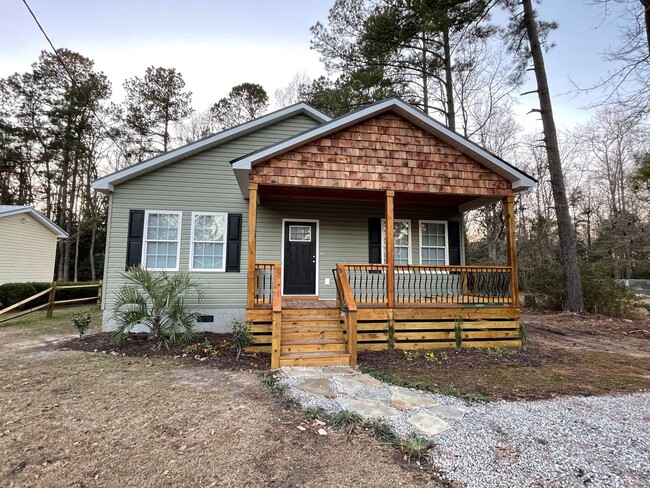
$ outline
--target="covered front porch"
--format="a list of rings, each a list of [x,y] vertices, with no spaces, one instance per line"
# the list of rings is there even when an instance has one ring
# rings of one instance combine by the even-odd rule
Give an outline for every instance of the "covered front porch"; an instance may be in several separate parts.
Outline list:
[[[322,276],[315,280],[332,285],[332,290],[322,289],[299,295],[287,293],[284,281],[287,274],[285,255],[286,232],[282,233],[283,242],[274,242],[272,249],[283,249],[279,260],[262,260],[257,258],[258,250],[269,246],[258,242],[258,214],[266,206],[277,208],[277,201],[290,202],[278,208],[299,207],[309,201],[309,209],[335,206],[340,191],[311,191],[309,200],[303,192],[294,197],[290,191],[279,193],[277,188],[251,183],[249,189],[248,275],[246,318],[255,341],[250,351],[271,352],[273,369],[285,365],[310,365],[357,364],[357,352],[392,348],[409,349],[426,349],[446,347],[495,347],[520,345],[519,314],[517,291],[513,196],[502,197],[506,227],[507,254],[505,265],[473,266],[462,264],[397,264],[395,229],[396,200],[408,208],[418,207],[424,215],[443,201],[443,195],[413,195],[391,190],[368,193],[360,190],[357,200],[347,200],[351,212],[356,210],[353,202],[382,203],[382,263],[348,262],[344,251],[337,254],[335,262],[320,266]],[[452,202],[456,212],[500,199],[477,196],[456,197],[450,194],[445,202]],[[317,241],[319,254],[328,255],[322,241],[319,230],[312,238]],[[373,258],[371,235],[369,246],[360,252]],[[286,219],[276,216],[275,226],[286,224]],[[302,212],[296,222],[310,220]],[[424,253],[420,247],[417,260],[422,261]],[[444,262],[450,262],[447,248]],[[464,254],[458,257],[464,264]]]
[[[535,184],[532,178],[398,99],[388,99],[356,111],[232,162],[243,197],[249,199],[246,317],[256,338],[252,350],[271,350],[273,369],[283,365],[357,364],[357,351],[393,348],[409,349],[443,347],[520,345],[515,239],[514,194]],[[464,257],[462,213],[499,200],[503,202],[507,249],[503,265],[468,266]]]

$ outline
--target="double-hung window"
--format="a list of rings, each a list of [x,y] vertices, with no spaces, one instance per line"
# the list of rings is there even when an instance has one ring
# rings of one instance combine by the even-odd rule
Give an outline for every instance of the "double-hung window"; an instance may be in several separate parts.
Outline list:
[[[394,246],[395,260],[394,264],[399,265],[407,265],[411,263],[411,224],[410,220],[396,220],[394,222]],[[382,263],[386,263],[386,224],[385,219],[382,219]]]
[[[142,261],[147,269],[158,271],[175,271],[179,270],[180,240],[182,217],[182,212],[172,211],[151,211],[147,210],[145,214],[143,256]]]
[[[420,248],[420,264],[425,265],[444,265],[448,264],[447,227],[447,222],[441,221],[434,221],[422,220],[419,222]]]
[[[192,225],[191,236],[192,240],[190,250],[190,270],[195,271],[225,271],[225,243],[227,232],[227,214],[223,213],[205,212],[194,212],[192,215]]]

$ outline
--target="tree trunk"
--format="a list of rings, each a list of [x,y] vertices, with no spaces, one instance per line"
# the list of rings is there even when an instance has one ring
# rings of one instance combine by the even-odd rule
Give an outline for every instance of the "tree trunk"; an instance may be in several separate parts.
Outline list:
[[[449,29],[445,28],[443,35],[444,52],[445,78],[445,85],[447,108],[447,124],[448,128],[455,132],[456,128],[456,119],[453,86],[452,59],[449,35]]]
[[[96,234],[96,229],[97,225],[95,220],[93,220],[90,245],[89,252],[90,267],[91,275],[91,282],[96,280],[95,255],[94,257],[95,248]]]
[[[429,114],[429,104],[428,81],[427,51],[426,34],[422,32],[422,73],[423,95],[423,104],[425,113]]]
[[[640,2],[645,9],[644,16],[645,29],[646,31],[647,48],[650,52],[650,0],[640,0]]]
[[[77,234],[75,241],[75,250],[74,261],[73,280],[75,283],[78,282],[78,270],[79,256],[80,240],[81,230],[81,226],[79,223]]]
[[[584,313],[584,305],[577,253],[576,238],[573,230],[567,197],[556,129],[554,119],[551,99],[545,67],[543,52],[539,37],[537,22],[531,0],[522,0],[524,15],[524,22],[527,32],[537,85],[550,177],[555,206],[558,229],[565,279],[565,287],[564,294],[565,298],[564,309],[573,312]]]

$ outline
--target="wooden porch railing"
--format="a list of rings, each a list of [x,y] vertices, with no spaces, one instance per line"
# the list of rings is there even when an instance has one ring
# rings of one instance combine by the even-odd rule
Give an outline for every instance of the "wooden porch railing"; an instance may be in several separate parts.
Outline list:
[[[276,275],[275,267],[281,263],[269,262],[255,262],[254,289],[254,296],[253,301],[255,305],[267,305],[272,303],[274,291],[274,282],[279,280],[275,280],[276,276],[280,276],[280,270]]]
[[[512,303],[513,270],[512,266],[443,266],[421,265],[396,265],[394,277],[394,302],[403,304],[434,303],[457,304],[507,304]],[[387,264],[344,264],[343,267],[347,273],[353,297],[357,303],[385,304],[389,303],[387,280]]]
[[[255,283],[254,304],[270,304],[272,308],[272,327],[271,350],[271,369],[278,369],[280,366],[281,342],[282,340],[281,335],[282,327],[281,323],[282,309],[281,282],[281,263],[277,262],[257,262],[255,265]]]
[[[347,274],[345,265],[338,264],[334,272],[334,276],[337,293],[337,302],[344,316],[344,328],[346,332],[346,351],[348,352],[350,365],[357,365],[357,307]]]

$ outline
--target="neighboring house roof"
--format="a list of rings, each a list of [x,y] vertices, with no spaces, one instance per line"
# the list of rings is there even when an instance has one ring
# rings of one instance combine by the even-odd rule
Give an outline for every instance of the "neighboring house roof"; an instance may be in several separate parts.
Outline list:
[[[31,215],[60,238],[67,238],[68,234],[46,217],[32,207],[28,206],[4,205],[0,205],[0,218],[27,213]]]
[[[385,112],[392,111],[424,130],[437,137],[511,182],[513,190],[518,191],[533,187],[536,180],[487,150],[458,134],[418,109],[398,98],[390,98],[385,100],[366,106],[297,135],[275,144],[271,145],[232,161],[232,166],[241,190],[246,198],[248,194],[248,179],[252,166],[320,138],[339,131]]]
[[[109,193],[113,191],[115,185],[123,183],[144,174],[177,161],[212,148],[283,120],[301,114],[306,115],[321,123],[331,120],[328,116],[309,104],[301,102],[263,116],[245,123],[207,137],[195,142],[181,147],[145,161],[135,164],[94,181],[91,186],[100,192]]]

